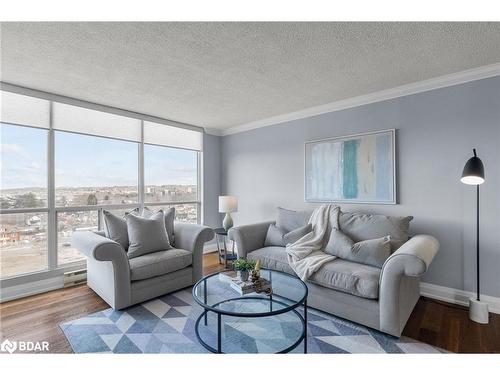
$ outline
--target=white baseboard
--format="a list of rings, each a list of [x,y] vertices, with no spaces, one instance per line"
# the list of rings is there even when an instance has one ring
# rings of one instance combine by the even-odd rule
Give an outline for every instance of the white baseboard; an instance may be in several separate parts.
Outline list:
[[[447,287],[421,282],[420,285],[420,294],[423,296],[442,301],[463,306],[469,306],[469,298],[474,297],[476,293]],[[500,298],[486,295],[481,295],[481,300],[489,305],[489,311],[493,313],[500,314]]]
[[[63,275],[54,277],[43,280],[31,282],[13,286],[0,289],[0,302],[4,302],[45,292],[57,289],[63,288],[64,284]]]
[[[217,249],[211,248],[204,248],[203,254],[214,253],[212,252],[217,252]]]
[[[215,242],[216,241],[210,241],[205,243],[203,249],[203,253],[205,254],[218,251],[217,250],[217,246]]]

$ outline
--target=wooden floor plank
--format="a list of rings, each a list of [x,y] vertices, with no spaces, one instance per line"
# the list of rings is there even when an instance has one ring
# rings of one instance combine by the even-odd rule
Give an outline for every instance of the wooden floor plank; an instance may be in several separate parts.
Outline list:
[[[53,291],[0,304],[0,340],[8,339],[18,341],[24,340],[35,341],[49,341],[50,352],[57,353],[72,353],[71,346],[60,329],[59,324],[68,321],[108,308],[107,304],[86,285]],[[500,353],[500,315],[490,314],[490,324],[482,325],[468,320],[468,310],[464,308],[422,297],[418,302],[403,332],[405,336],[440,347],[449,351],[463,353]],[[204,255],[204,274],[210,274],[223,269],[223,265],[219,264],[216,252]]]

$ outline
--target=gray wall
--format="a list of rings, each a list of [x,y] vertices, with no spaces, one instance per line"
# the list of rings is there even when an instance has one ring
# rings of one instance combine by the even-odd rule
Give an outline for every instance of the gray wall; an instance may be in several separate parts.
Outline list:
[[[475,188],[461,184],[459,180],[464,164],[475,146],[486,167],[486,181],[481,187],[481,238],[482,290],[484,294],[500,297],[500,158],[499,154],[500,140],[500,77],[483,80],[330,113],[232,135],[222,138],[222,192],[239,197],[239,212],[234,214],[235,225],[274,219],[276,206],[294,209],[313,209],[317,204],[304,203],[303,178],[303,153],[304,141],[391,128],[397,128],[398,205],[341,205],[347,210],[399,215],[414,215],[410,232],[431,234],[440,240],[441,248],[423,281],[464,290],[475,290]]]
[[[203,142],[203,224],[215,228],[220,227],[221,223],[220,215],[218,212],[218,197],[221,191],[221,137],[205,134],[204,133]]]

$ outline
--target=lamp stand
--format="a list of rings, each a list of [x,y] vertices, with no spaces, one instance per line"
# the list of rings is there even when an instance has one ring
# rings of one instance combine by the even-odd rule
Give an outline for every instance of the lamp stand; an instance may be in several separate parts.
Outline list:
[[[488,305],[480,300],[480,265],[479,242],[479,185],[476,185],[477,214],[476,217],[476,263],[477,273],[476,271],[477,281],[477,295],[476,299],[472,298],[469,299],[469,317],[472,321],[483,324],[488,324],[489,320]]]
[[[228,231],[233,225],[233,221],[231,216],[229,212],[227,212],[224,218],[223,222],[223,226],[224,230]]]

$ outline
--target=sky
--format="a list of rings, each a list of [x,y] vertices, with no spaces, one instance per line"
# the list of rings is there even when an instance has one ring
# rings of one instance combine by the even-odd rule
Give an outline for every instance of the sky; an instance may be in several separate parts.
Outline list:
[[[107,186],[123,186],[138,185],[138,143],[123,141],[56,131],[55,136],[55,175],[56,187]],[[1,188],[5,189],[47,186],[47,130],[1,124],[0,131],[0,160]],[[169,148],[159,146],[145,145],[145,185],[154,185],[172,184],[181,185],[195,185],[197,181],[197,153],[193,151]]]

